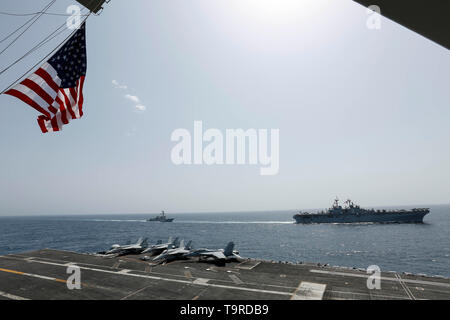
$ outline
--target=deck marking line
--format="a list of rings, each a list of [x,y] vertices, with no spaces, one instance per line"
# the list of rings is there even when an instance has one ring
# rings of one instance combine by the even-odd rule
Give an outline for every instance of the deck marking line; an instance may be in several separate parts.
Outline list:
[[[202,278],[198,278],[196,279],[191,283],[196,284],[204,285],[208,283],[209,279]]]
[[[251,270],[257,266],[262,262],[260,261],[253,262],[253,265],[249,266],[244,266],[244,264],[246,264],[252,261],[245,261],[240,263],[236,266],[236,268],[248,270]]]
[[[240,285],[245,283],[235,275],[233,274],[231,275],[229,275],[229,277],[234,283]]]
[[[130,272],[132,270],[127,269],[123,269],[119,271],[117,271],[117,273],[126,274]]]
[[[322,270],[311,269],[310,272],[317,273],[336,275],[340,275],[344,276],[353,277],[367,278],[370,276],[368,275],[359,274],[340,272],[336,272],[332,271]],[[408,283],[422,284],[436,286],[441,286],[450,288],[450,283],[436,282],[432,281],[418,280],[406,279],[402,279],[403,282]],[[381,280],[398,282],[398,279],[394,277],[395,278],[385,277],[380,277]]]
[[[356,292],[352,292],[335,290],[330,290],[327,292],[331,293],[335,293],[343,295],[350,295],[354,296],[355,295],[368,297],[372,298],[373,297],[377,298],[392,299],[396,299],[405,300],[405,297],[403,296],[384,295],[376,294],[372,294]],[[332,299],[336,299],[334,296]],[[365,299],[361,299],[363,300],[367,300],[367,298]]]
[[[38,278],[46,280],[56,281],[59,282],[66,283],[66,280],[50,277],[34,274],[17,271],[8,269],[0,268],[0,271],[14,274],[21,275]]]
[[[193,282],[189,280],[183,280],[167,278],[160,277],[154,276],[131,273],[119,273],[116,271],[112,271],[94,268],[79,266],[80,269],[106,273],[118,275],[127,276],[137,277],[150,279],[163,281],[176,282],[180,283],[201,285],[222,288],[227,289],[231,289],[244,291],[265,293],[270,294],[284,295],[291,296],[290,292],[275,291],[269,290],[248,288],[246,287],[239,287],[227,285],[223,285],[206,283],[202,281],[196,281],[202,278],[199,278]],[[37,263],[57,265],[57,263],[52,263],[44,261],[34,260],[32,261]],[[212,280],[210,279],[206,279],[207,281]],[[61,266],[64,264],[58,264]]]
[[[11,273],[16,274],[23,275],[24,273],[22,272],[13,270],[0,268],[0,271]]]
[[[125,300],[130,297],[138,293],[143,291],[148,288],[152,286],[153,285],[149,285],[136,291],[131,293],[124,297],[119,300]]]
[[[399,274],[395,273],[395,277],[399,280],[398,281],[402,287],[405,291],[410,300],[416,300],[414,296],[410,290],[407,286],[403,281],[403,280]]]
[[[31,300],[27,298],[26,298],[11,294],[1,291],[0,292],[0,296],[2,296],[9,299],[14,300]]]
[[[322,284],[302,281],[296,291],[292,294],[291,299],[292,300],[322,300],[326,287],[326,284]]]
[[[291,296],[291,292],[276,291],[270,290],[258,289],[243,287],[239,287],[227,285],[214,284],[206,283],[198,282],[200,283],[195,283],[189,280],[180,280],[176,279],[145,275],[125,273],[126,274],[121,274],[116,271],[113,271],[101,269],[79,266],[80,269],[88,270],[98,272],[100,272],[125,276],[130,276],[150,279],[157,280],[190,284],[194,284],[215,287],[227,289],[231,289],[244,291],[265,293],[270,294],[284,295]],[[37,263],[55,265],[60,266],[64,266],[64,264],[45,261],[33,260],[33,262]],[[65,280],[58,279],[55,281],[66,282]],[[54,280],[53,278],[45,277],[49,279]]]

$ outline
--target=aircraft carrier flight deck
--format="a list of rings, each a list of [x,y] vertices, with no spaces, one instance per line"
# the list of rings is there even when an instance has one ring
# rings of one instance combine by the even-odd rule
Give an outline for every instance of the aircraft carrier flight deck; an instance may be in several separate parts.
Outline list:
[[[369,275],[365,270],[325,266],[309,263],[295,264],[245,259],[220,266],[192,259],[160,264],[140,260],[140,255],[132,255],[109,258],[94,255],[48,249],[37,251],[0,256],[0,300],[45,300],[49,299],[132,300],[146,299],[221,300],[235,299],[246,300],[263,300],[285,299],[298,300],[387,299],[391,300],[450,299],[450,279],[392,272],[381,272],[380,289],[368,289],[367,282]],[[70,276],[67,272],[69,266],[79,266],[81,289],[68,289],[67,280]]]

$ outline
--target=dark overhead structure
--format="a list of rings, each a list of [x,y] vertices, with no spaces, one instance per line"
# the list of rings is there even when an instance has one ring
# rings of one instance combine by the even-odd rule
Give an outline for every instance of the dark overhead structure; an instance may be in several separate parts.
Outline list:
[[[353,0],[367,7],[373,5],[377,5],[380,9],[382,15],[404,26],[441,45],[450,50],[450,0]]]
[[[102,9],[102,6],[106,0],[75,0],[78,2],[82,5],[88,9],[92,12],[97,13]]]

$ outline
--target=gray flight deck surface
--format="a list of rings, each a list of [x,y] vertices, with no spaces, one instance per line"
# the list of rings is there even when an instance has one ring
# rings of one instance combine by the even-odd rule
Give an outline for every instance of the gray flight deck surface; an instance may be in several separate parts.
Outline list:
[[[292,264],[246,259],[221,266],[195,260],[177,261],[159,265],[139,260],[140,255],[132,255],[110,258],[86,254],[48,249],[38,251],[0,256],[0,300],[11,299],[113,299],[117,300],[140,299],[183,299],[187,300],[268,299],[416,299],[450,299],[450,279],[391,272],[381,272],[381,289],[367,289],[368,274],[364,271],[355,269],[324,266],[309,263],[303,264]],[[69,265],[79,266],[81,273],[81,289],[68,290],[66,281],[70,274],[66,273]]]

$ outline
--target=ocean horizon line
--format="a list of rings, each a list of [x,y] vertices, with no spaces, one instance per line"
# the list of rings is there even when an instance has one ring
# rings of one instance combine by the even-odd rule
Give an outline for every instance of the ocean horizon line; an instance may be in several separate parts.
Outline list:
[[[161,211],[157,212],[150,212],[146,213],[136,212],[129,212],[125,213],[121,212],[101,213],[43,213],[8,214],[4,215],[0,214],[0,218],[16,218],[23,217],[21,218],[34,217],[58,217],[65,216],[63,217],[78,216],[100,216],[123,215],[158,215]],[[231,214],[262,213],[281,212],[285,213],[292,211],[293,214],[300,210],[305,211],[316,211],[325,209],[328,207],[319,207],[321,208],[285,209],[277,209],[255,210],[217,211],[194,211],[172,212],[164,210],[168,214],[174,215],[205,214]],[[413,204],[393,205],[361,206],[361,207],[370,209],[371,208],[394,208],[392,209],[401,208],[430,207],[449,206],[450,203],[439,203],[437,204]]]

